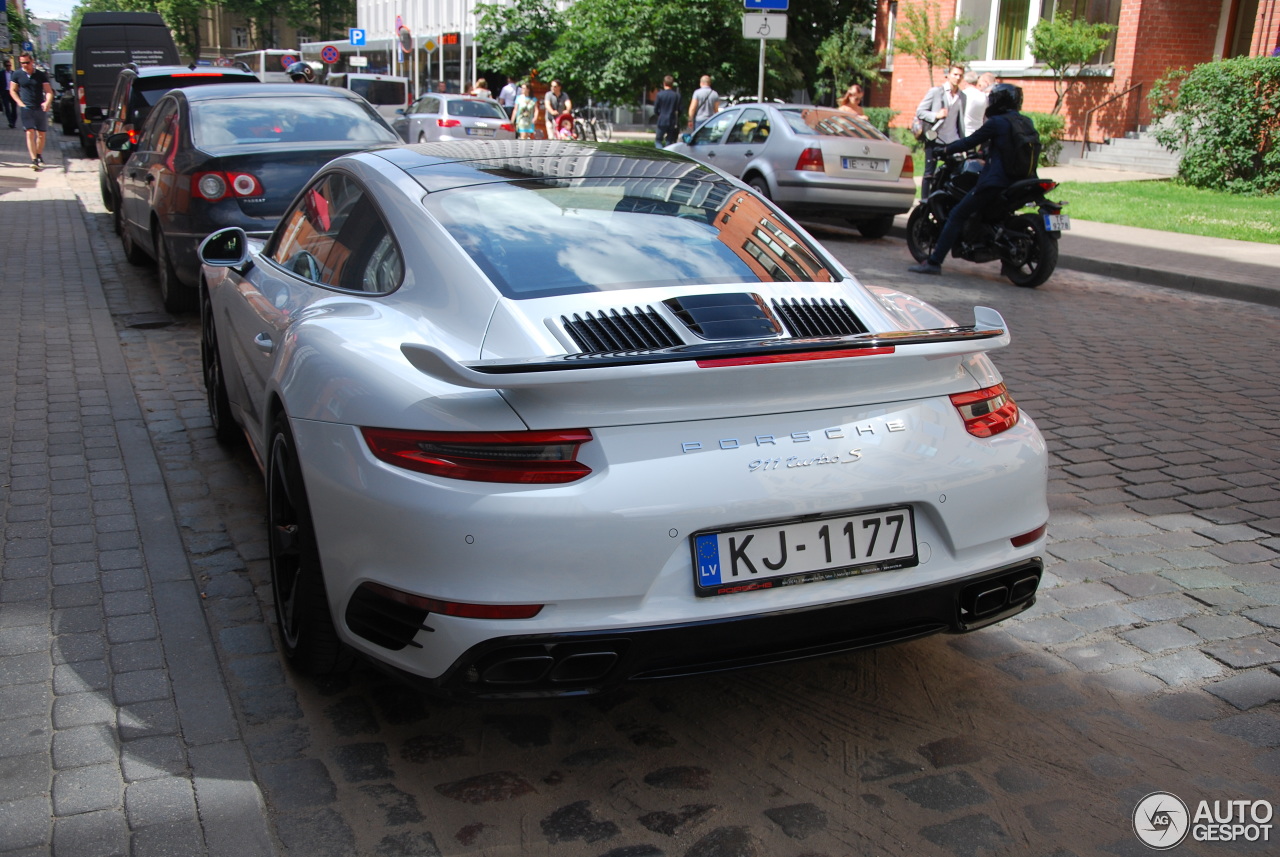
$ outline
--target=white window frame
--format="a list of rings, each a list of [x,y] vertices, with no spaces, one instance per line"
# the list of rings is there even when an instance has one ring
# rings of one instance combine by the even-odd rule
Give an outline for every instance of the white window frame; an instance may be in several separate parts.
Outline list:
[[[998,31],[999,13],[1001,4],[1005,0],[990,0],[988,16],[987,21],[973,20],[973,27],[984,30],[982,50],[975,50],[976,44],[970,44],[970,50],[978,54],[981,58],[970,62],[967,66],[975,71],[1025,69],[1030,69],[1036,64],[1029,48],[1024,43],[1022,57],[1014,59],[985,59],[994,53]],[[1026,31],[1028,39],[1032,29],[1041,19],[1041,11],[1046,2],[1052,3],[1052,0],[1029,0]],[[966,0],[958,0],[956,13],[957,17],[966,16]]]

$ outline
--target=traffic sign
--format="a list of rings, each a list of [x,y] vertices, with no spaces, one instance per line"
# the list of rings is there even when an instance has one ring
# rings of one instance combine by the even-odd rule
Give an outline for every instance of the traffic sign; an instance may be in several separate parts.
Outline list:
[[[320,51],[320,56],[323,62],[327,64],[334,64],[339,60],[340,54],[339,49],[332,45],[327,45]]]
[[[414,39],[411,32],[407,26],[402,26],[398,29],[397,36],[401,51],[406,54],[411,54],[414,49]]]
[[[298,57],[291,54],[283,54],[280,59],[281,67],[286,69],[291,65],[298,61]]]
[[[349,41],[352,46],[366,46],[366,30],[358,28],[349,28]]]
[[[789,0],[744,0],[744,7],[749,10],[788,11]]]
[[[786,38],[787,26],[787,16],[774,14],[743,13],[743,37],[749,39],[773,40]]]
[[[348,58],[348,65],[354,68],[363,68],[368,66],[369,58],[364,56],[353,56]]]

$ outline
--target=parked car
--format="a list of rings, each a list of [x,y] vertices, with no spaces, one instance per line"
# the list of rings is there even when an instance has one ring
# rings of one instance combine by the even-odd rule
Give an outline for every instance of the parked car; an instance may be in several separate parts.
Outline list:
[[[848,220],[866,237],[884,237],[892,227],[894,216],[911,210],[916,192],[913,160],[908,148],[889,139],[861,117],[828,108],[792,104],[746,103],[720,112],[696,129],[686,140],[667,147],[740,178],[794,216],[838,217]]]
[[[737,181],[672,152],[548,141],[491,141],[381,149],[335,159],[304,188],[265,243],[234,227],[212,233],[201,247],[202,362],[212,424],[221,442],[247,438],[265,473],[269,558],[282,652],[301,671],[321,673],[341,668],[355,649],[440,694],[477,697],[583,694],[635,680],[713,672],[979,628],[1022,612],[1035,602],[1048,519],[1046,446],[1032,419],[1019,410],[987,353],[1009,343],[1008,326],[995,310],[977,307],[970,326],[892,288],[863,286],[798,225]]]
[[[396,135],[361,97],[340,89],[292,84],[235,83],[170,90],[153,108],[135,145],[128,133],[116,133],[107,140],[108,149],[130,153],[119,174],[120,232],[128,261],[138,265],[153,257],[159,265],[159,281],[165,307],[173,313],[196,308],[199,267],[195,251],[203,238],[216,229],[235,224],[251,234],[267,235],[298,192],[322,165],[340,155],[369,147],[400,143]]]
[[[141,66],[180,64],[178,51],[170,30],[160,14],[153,12],[86,12],[82,17],[77,33],[74,51],[75,106],[81,149],[85,157],[94,157],[100,123],[107,111],[119,71],[131,63]]]
[[[118,176],[129,151],[114,151],[107,147],[105,140],[113,134],[128,133],[136,144],[138,130],[142,127],[153,105],[169,90],[218,83],[259,82],[256,76],[241,69],[191,66],[139,66],[131,64],[119,72],[111,101],[101,124],[96,144],[99,161],[100,191],[107,211],[117,212],[115,229],[119,229],[118,201],[119,197]]]
[[[409,109],[400,111],[391,124],[403,141],[420,143],[455,140],[511,139],[516,137],[514,124],[500,103],[495,100],[459,94],[433,93],[419,97]]]

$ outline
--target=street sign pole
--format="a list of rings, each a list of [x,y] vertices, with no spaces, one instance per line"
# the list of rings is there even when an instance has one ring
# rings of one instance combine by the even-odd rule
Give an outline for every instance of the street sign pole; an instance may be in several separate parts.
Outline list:
[[[783,15],[769,14],[766,10],[780,9],[786,11],[788,0],[744,0],[746,11],[743,16],[743,37],[749,39],[754,38],[760,41],[757,99],[761,104],[764,99],[765,55],[765,41],[771,39],[786,39],[787,16]]]
[[[765,39],[759,39],[759,56],[757,102],[762,104],[764,100],[763,96],[765,73]]]

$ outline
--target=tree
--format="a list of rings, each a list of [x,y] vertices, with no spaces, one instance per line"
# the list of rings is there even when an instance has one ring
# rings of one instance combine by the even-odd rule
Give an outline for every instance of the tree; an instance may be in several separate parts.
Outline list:
[[[206,9],[210,4],[201,0],[157,0],[156,7],[174,34],[176,44],[184,51],[193,63],[199,58],[202,46],[201,33]]]
[[[1053,19],[1041,21],[1033,30],[1027,44],[1036,59],[1053,73],[1056,99],[1051,115],[1058,114],[1068,94],[1078,81],[1076,77],[1067,77],[1073,68],[1078,69],[1108,46],[1111,34],[1117,27],[1104,23],[1092,24],[1082,19],[1074,18],[1069,10],[1060,9]]]
[[[914,57],[926,65],[931,86],[934,81],[934,69],[963,64],[974,57],[967,53],[968,45],[982,37],[986,30],[978,29],[968,36],[962,34],[973,23],[964,16],[951,20],[944,20],[940,5],[935,1],[927,7],[908,7],[899,21],[894,46],[896,51]]]
[[[348,28],[354,26],[357,19],[355,0],[288,0],[285,9],[285,20],[292,26],[296,27],[300,35],[312,36],[311,40],[346,39]]]
[[[818,47],[818,72],[829,72],[834,86],[831,91],[842,92],[852,83],[858,83],[864,86],[879,82],[883,77],[880,71],[884,62],[884,55],[873,50],[868,31],[865,25],[851,17],[846,20],[840,30],[827,37]],[[827,79],[820,79],[815,84],[816,94],[823,95],[827,90]]]
[[[477,43],[485,57],[486,67],[491,66],[515,78],[523,78],[542,66],[554,50],[557,38],[564,27],[563,20],[555,11],[553,0],[514,0],[511,6],[483,3],[477,4]]]

